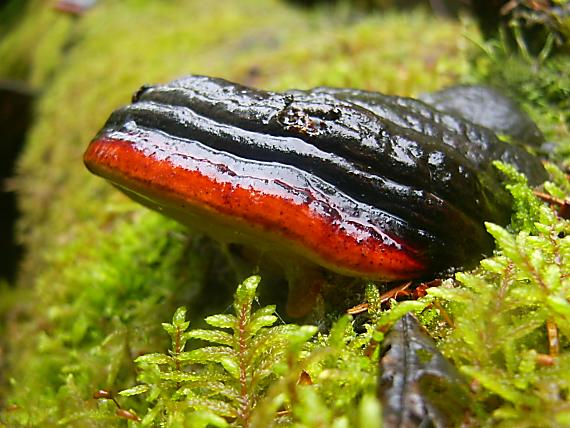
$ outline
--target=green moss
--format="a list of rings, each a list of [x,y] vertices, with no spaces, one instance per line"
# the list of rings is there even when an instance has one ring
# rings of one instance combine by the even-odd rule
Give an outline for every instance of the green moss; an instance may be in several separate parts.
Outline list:
[[[141,368],[139,378],[143,383],[119,393],[124,397],[147,393],[151,407],[142,420],[144,426],[161,424],[187,426],[229,426],[224,418],[232,420],[239,426],[249,426],[253,417],[253,413],[268,387],[273,382],[287,369],[286,362],[292,357],[288,350],[293,342],[300,348],[316,333],[316,326],[298,326],[291,324],[274,326],[278,319],[275,315],[275,305],[261,308],[254,311],[252,307],[260,280],[260,276],[252,276],[239,285],[234,298],[234,314],[221,314],[206,318],[206,323],[217,329],[188,329],[190,323],[185,319],[186,309],[182,307],[176,311],[171,324],[164,323],[163,327],[170,336],[172,342],[169,354],[153,353],[140,356],[135,361]],[[186,343],[191,339],[205,341],[216,345],[202,347],[189,351],[185,351]],[[195,421],[195,413],[201,416]]]
[[[75,242],[49,259],[52,269],[39,279],[27,297],[27,301],[16,306],[33,317],[33,322],[19,323],[12,345],[17,347],[11,351],[9,362],[13,368],[13,392],[7,401],[17,403],[22,408],[12,414],[16,421],[30,420],[33,425],[54,424],[65,414],[83,412],[93,406],[87,401],[95,390],[128,381],[134,377],[131,360],[133,356],[142,351],[155,336],[159,321],[155,317],[154,326],[150,323],[157,313],[152,307],[170,307],[171,294],[181,288],[185,296],[192,292],[192,283],[180,276],[179,258],[185,247],[186,238],[178,232],[176,225],[166,221],[157,215],[148,213],[133,219],[132,224],[124,224],[113,231],[113,239],[101,242],[96,246],[85,240]],[[134,328],[129,325],[133,319],[148,320]],[[163,234],[150,233],[162,228]],[[44,413],[43,409],[52,409],[52,413]],[[94,235],[96,230],[86,225]],[[176,288],[162,288],[167,284]],[[154,269],[161,264],[165,269]],[[32,343],[26,344],[30,338],[34,338]],[[165,262],[172,265],[167,270]],[[39,396],[42,402],[35,403]]]
[[[331,22],[331,17],[314,18],[320,35],[309,43],[295,43],[288,49],[263,58],[270,69],[275,67],[276,78],[270,86],[281,88],[301,87],[309,88],[321,85],[341,87],[355,87],[402,95],[413,95],[423,91],[433,90],[452,83],[461,75],[468,66],[464,59],[467,55],[467,42],[455,37],[460,26],[442,24],[437,30],[432,26],[438,22],[420,11],[404,14],[372,15],[352,25],[346,25],[346,21]],[[421,45],[417,42],[421,36]]]
[[[552,209],[534,201],[532,209],[528,210],[528,193],[522,191],[521,178],[509,172],[515,183],[511,189],[515,198],[524,202],[517,205],[519,209],[514,218],[518,231],[512,232],[493,224],[487,224],[488,231],[497,241],[497,255],[481,262],[481,267],[473,272],[457,274],[455,283],[447,285],[453,288],[436,288],[428,290],[430,294],[443,300],[455,323],[442,343],[444,352],[450,355],[466,376],[479,385],[474,398],[488,423],[503,426],[563,426],[569,422],[567,399],[570,388],[570,365],[568,342],[570,335],[570,280],[570,222],[560,219]],[[555,330],[558,349],[553,349],[547,337],[547,330]],[[522,216],[528,217],[526,222],[519,221]]]
[[[406,95],[434,89],[459,79],[492,74],[488,59],[480,59],[472,67],[467,60],[469,43],[457,35],[474,27],[437,20],[418,10],[407,15],[391,13],[354,17],[343,6],[306,11],[291,8],[282,2],[255,0],[198,2],[187,0],[164,2],[133,0],[119,2],[103,1],[78,21],[52,11],[44,2],[31,2],[25,17],[0,40],[0,76],[24,78],[42,91],[36,109],[37,118],[18,168],[16,182],[21,200],[20,235],[28,250],[17,287],[0,287],[0,312],[5,315],[0,366],[9,384],[0,388],[0,401],[5,401],[5,411],[0,411],[0,426],[53,426],[63,421],[70,426],[125,426],[111,401],[91,398],[98,389],[116,392],[134,386],[140,373],[133,361],[141,354],[165,352],[168,345],[161,325],[180,306],[187,306],[195,327],[204,316],[222,312],[231,299],[235,279],[227,261],[209,240],[190,235],[180,226],[130,202],[103,181],[87,173],[80,160],[83,150],[113,109],[129,101],[130,95],[143,83],[165,81],[190,72],[215,75],[265,88],[306,87],[321,85],[352,86]],[[379,408],[374,399],[376,360],[362,351],[372,339],[383,339],[373,324],[385,325],[410,309],[421,311],[436,298],[430,297],[419,302],[401,303],[388,313],[375,313],[365,333],[355,334],[347,317],[337,322],[330,334],[317,336],[309,350],[292,347],[281,378],[266,387],[254,420],[262,427],[273,419],[273,411],[288,402],[292,413],[284,415],[282,423],[294,421],[300,426],[368,426],[370,418],[378,418]],[[539,419],[545,392],[535,374],[567,375],[565,353],[559,358],[560,365],[550,369],[533,367],[532,352],[544,353],[544,334],[540,327],[545,311],[538,311],[537,326],[525,336],[512,339],[510,347],[482,367],[463,356],[475,351],[460,340],[470,337],[467,327],[451,330],[444,327],[433,306],[422,313],[422,319],[445,340],[444,349],[456,362],[482,371],[464,371],[484,385],[476,400],[484,404],[494,396],[502,400],[491,417],[501,422],[520,409]],[[453,288],[454,296],[438,296],[457,318],[472,304],[485,309],[497,294],[500,273],[490,279],[485,272],[482,289],[490,288],[483,305],[479,294],[468,288]],[[565,140],[569,130],[555,127],[561,110],[533,109],[542,126],[553,126],[550,139]],[[144,417],[154,402],[122,397],[121,405]],[[553,78],[544,86],[536,82],[532,94],[551,88],[557,98],[569,87]],[[505,380],[504,391],[484,381],[496,369]],[[306,370],[314,383],[306,388],[296,386],[300,370]],[[546,293],[542,297],[562,311],[565,303]],[[536,228],[540,237],[546,228],[561,227],[556,219]],[[520,350],[525,363],[516,368],[511,358]],[[471,319],[464,325],[482,329],[481,320]],[[515,312],[507,325],[518,326],[519,314]],[[146,384],[155,382],[156,371],[147,373]],[[556,319],[562,332],[566,322],[562,316]],[[512,377],[521,375],[524,382],[515,385]],[[206,411],[198,415],[205,421],[212,416]],[[531,404],[516,401],[523,395]],[[554,281],[554,268],[546,268]],[[558,185],[558,197],[566,191]],[[564,404],[555,400],[547,407]],[[550,249],[539,247],[536,254]],[[556,411],[561,421],[566,415]]]
[[[44,85],[64,60],[64,46],[70,40],[74,24],[72,17],[57,13],[44,5],[42,1],[29,1],[25,8],[27,10],[14,28],[0,39],[0,57],[4,58],[0,65],[0,76],[16,80],[24,80],[34,87],[40,88]]]

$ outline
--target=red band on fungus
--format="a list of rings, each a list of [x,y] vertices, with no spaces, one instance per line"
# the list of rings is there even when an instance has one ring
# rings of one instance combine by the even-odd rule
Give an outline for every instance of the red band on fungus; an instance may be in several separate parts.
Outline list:
[[[402,244],[385,237],[375,237],[362,226],[362,231],[357,224],[350,231],[341,223],[321,215],[298,198],[290,198],[269,189],[261,184],[256,189],[254,180],[246,184],[235,181],[221,180],[212,174],[206,174],[200,164],[210,163],[205,159],[194,159],[191,165],[177,165],[169,156],[163,157],[137,146],[137,140],[129,141],[122,132],[123,139],[114,139],[104,135],[93,141],[84,155],[85,163],[92,171],[127,189],[140,189],[146,193],[161,194],[173,204],[177,204],[183,209],[201,208],[237,221],[241,221],[258,229],[261,237],[265,233],[291,242],[289,246],[318,263],[342,273],[372,278],[393,279],[417,277],[425,273],[425,266]]]

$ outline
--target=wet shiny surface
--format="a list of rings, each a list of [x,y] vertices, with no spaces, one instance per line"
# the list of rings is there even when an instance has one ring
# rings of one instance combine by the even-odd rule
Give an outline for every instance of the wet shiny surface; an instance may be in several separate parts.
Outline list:
[[[247,162],[222,152],[216,152],[196,141],[190,145],[158,132],[137,130],[128,132],[111,132],[90,146],[88,157],[97,159],[99,163],[94,170],[119,186],[153,199],[154,204],[147,204],[178,219],[185,214],[190,225],[215,234],[224,228],[234,228],[245,233],[246,237],[228,232],[219,238],[251,244],[257,238],[268,241],[263,245],[267,248],[282,244],[277,240],[292,241],[290,247],[319,264],[338,269],[343,273],[378,277],[392,279],[413,276],[425,271],[421,255],[414,249],[385,233],[382,228],[390,221],[395,229],[398,221],[373,207],[362,204],[340,193],[329,184],[305,172],[289,166],[262,162]],[[206,223],[206,227],[199,225],[199,221]]]
[[[382,344],[382,351],[380,359],[380,371],[378,385],[378,395],[382,403],[384,428],[422,427],[461,427],[470,409],[470,400],[467,383],[453,365],[441,354],[432,338],[428,336],[412,313],[407,313],[393,325]]]
[[[134,103],[115,112],[84,155],[88,168],[118,185],[137,199],[184,222],[186,211],[193,227],[200,216],[209,213],[203,221],[244,231],[227,239],[248,242],[268,239],[270,246],[281,245],[340,273],[386,279],[418,277],[452,267],[468,266],[492,249],[482,221],[508,222],[511,202],[490,162],[495,158],[513,161],[537,181],[544,175],[540,162],[525,152],[502,143],[489,130],[434,110],[420,101],[360,91],[325,88],[274,93],[250,89],[222,80],[195,75],[164,85],[141,88],[133,98]]]

